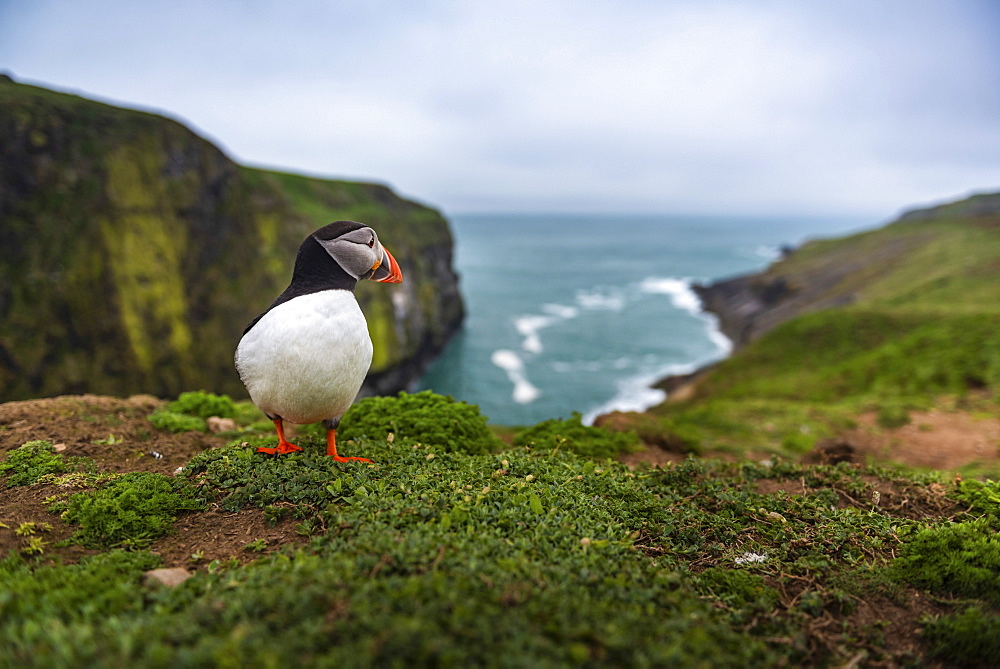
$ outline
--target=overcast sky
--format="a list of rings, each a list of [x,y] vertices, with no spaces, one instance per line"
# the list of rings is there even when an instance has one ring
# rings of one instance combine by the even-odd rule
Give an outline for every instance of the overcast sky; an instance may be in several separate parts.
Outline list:
[[[20,79],[132,106],[166,112],[214,141],[239,162],[332,177],[379,181],[451,213],[478,211],[859,214],[885,219],[907,205],[941,200],[977,190],[1000,190],[1000,2],[989,0],[644,1],[614,0],[389,0],[365,2],[307,2],[300,0],[131,0],[0,0],[0,67]]]

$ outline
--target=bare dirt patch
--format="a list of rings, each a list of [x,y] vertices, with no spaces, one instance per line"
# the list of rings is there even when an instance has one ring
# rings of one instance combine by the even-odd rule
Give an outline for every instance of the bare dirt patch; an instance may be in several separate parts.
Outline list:
[[[155,430],[146,417],[165,402],[149,395],[140,395],[125,399],[92,395],[81,395],[22,401],[0,404],[0,456],[31,440],[49,440],[66,456],[81,456],[93,459],[102,470],[118,473],[144,471],[171,474],[198,453],[224,444],[226,440],[208,433],[192,432],[174,434]]]
[[[804,478],[792,479],[761,479],[754,482],[756,492],[766,495],[781,493],[792,495],[807,495],[825,488],[836,492],[838,508],[876,509],[895,516],[921,520],[925,519],[950,517],[959,511],[957,504],[948,498],[946,488],[937,482],[925,486],[899,482],[861,473],[858,478],[865,483],[865,492],[848,491],[836,486],[810,486]]]
[[[159,539],[150,547],[150,551],[160,555],[164,567],[184,567],[190,569],[204,567],[217,559],[223,561],[234,559],[242,563],[250,562],[287,544],[303,542],[307,539],[295,532],[296,521],[288,516],[280,520],[272,527],[268,524],[261,509],[250,509],[233,512],[216,509],[206,512],[189,513],[179,518],[175,525],[175,534]]]
[[[911,423],[895,429],[886,429],[877,425],[875,413],[862,414],[858,419],[859,427],[843,435],[854,447],[859,455],[868,456],[877,461],[897,462],[914,467],[944,470],[954,470],[974,463],[995,462],[1000,459],[1000,412],[983,414],[955,411],[931,410],[911,413]]]
[[[145,394],[125,399],[83,394],[0,404],[0,457],[31,440],[48,440],[65,455],[91,458],[99,470],[113,473],[150,472],[172,475],[199,452],[226,444],[231,438],[198,432],[175,434],[156,430],[146,417],[165,402]],[[307,540],[294,530],[298,522],[287,516],[271,527],[260,509],[230,512],[214,509],[184,514],[175,522],[175,533],[154,542],[149,550],[162,556],[164,567],[205,568],[215,560],[248,562],[288,545]],[[43,559],[72,563],[97,551],[73,544],[57,545],[72,536],[76,528],[62,522],[60,516],[49,511],[48,499],[66,497],[81,490],[67,485],[32,485],[6,488],[0,477],[0,522],[8,527],[0,527],[0,557],[29,550],[32,539],[41,549]],[[26,529],[18,530],[26,523],[35,523],[31,534]]]
[[[13,552],[28,552],[32,541],[40,542],[41,555],[48,557],[58,554],[65,562],[75,562],[82,557],[98,552],[78,545],[67,546],[53,549],[52,545],[69,538],[74,533],[74,528],[62,523],[58,515],[51,513],[45,503],[45,499],[63,492],[58,485],[32,485],[12,488],[0,488],[0,523],[8,527],[0,527],[0,559]],[[30,533],[18,530],[30,524],[34,526]]]
[[[658,446],[646,444],[642,450],[637,452],[620,455],[617,459],[621,462],[633,468],[640,464],[648,464],[654,466],[661,466],[673,463],[679,463],[684,461],[687,456],[683,454],[666,450]]]

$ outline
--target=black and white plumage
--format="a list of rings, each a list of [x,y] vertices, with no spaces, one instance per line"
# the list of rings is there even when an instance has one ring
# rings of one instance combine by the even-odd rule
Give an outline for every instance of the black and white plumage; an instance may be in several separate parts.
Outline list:
[[[286,453],[301,450],[284,437],[283,422],[308,423],[323,421],[327,431],[327,453],[339,461],[366,459],[339,457],[336,448],[336,429],[340,419],[354,401],[370,366],[373,350],[365,319],[354,294],[357,281],[367,279],[387,283],[400,283],[402,276],[398,264],[391,254],[382,247],[374,230],[360,223],[349,221],[338,221],[318,229],[304,240],[298,251],[290,284],[268,309],[246,327],[235,354],[236,368],[254,403],[274,422],[280,440],[276,448],[260,447],[259,452]]]

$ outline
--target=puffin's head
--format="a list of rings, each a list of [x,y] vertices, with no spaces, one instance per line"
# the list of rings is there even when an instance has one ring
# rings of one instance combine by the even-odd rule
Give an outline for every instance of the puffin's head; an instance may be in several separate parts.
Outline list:
[[[382,247],[374,230],[360,223],[349,221],[337,221],[320,228],[311,235],[344,270],[358,280],[367,279],[387,283],[400,283],[403,278],[398,264],[389,251]]]

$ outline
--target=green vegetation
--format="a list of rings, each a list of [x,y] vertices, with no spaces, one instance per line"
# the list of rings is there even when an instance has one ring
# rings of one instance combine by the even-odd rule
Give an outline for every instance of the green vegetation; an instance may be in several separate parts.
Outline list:
[[[984,612],[979,607],[971,607],[960,613],[947,616],[933,618],[925,621],[923,635],[931,647],[928,655],[932,658],[958,666],[982,669],[988,669],[996,666],[997,657],[1000,656],[1000,616]]]
[[[954,523],[922,530],[904,547],[894,566],[901,580],[938,593],[971,598],[981,598],[1000,609],[1000,538],[997,534],[995,524],[984,519],[965,523]]]
[[[1000,522],[1000,482],[989,480],[984,481],[972,480],[966,480],[957,482],[953,496],[960,501],[967,505],[972,513],[988,514]]]
[[[323,455],[322,435],[300,435],[301,452],[273,459],[240,442],[198,454],[176,478],[147,473],[88,479],[92,488],[51,504],[53,530],[78,524],[71,540],[104,552],[69,565],[47,564],[61,544],[48,541],[41,523],[22,523],[26,545],[0,565],[0,663],[16,666],[215,665],[220,658],[253,667],[306,662],[325,664],[456,664],[482,666],[655,665],[765,666],[843,664],[862,646],[873,663],[918,663],[920,656],[894,647],[877,625],[858,624],[852,614],[873,591],[902,602],[918,589],[934,594],[940,614],[923,622],[929,651],[955,662],[974,662],[990,649],[972,635],[995,624],[996,539],[991,517],[995,484],[960,483],[949,490],[935,478],[848,466],[806,466],[783,461],[765,464],[694,459],[663,469],[630,469],[597,453],[619,453],[636,438],[580,425],[579,417],[542,423],[521,433],[518,444],[496,452],[438,445],[420,427],[429,412],[456,430],[460,442],[472,442],[467,424],[485,424],[475,408],[427,393],[386,398],[358,413],[356,425],[374,432],[355,435],[356,447],[374,463],[337,463]],[[291,517],[297,543],[273,553],[270,542],[251,533],[234,548],[250,565],[214,560],[177,588],[150,588],[140,578],[158,559],[141,549],[171,530],[178,513],[203,514],[209,505],[228,514],[257,511],[273,524]],[[385,410],[394,438],[373,418]],[[815,638],[807,632],[819,624],[832,632]],[[185,564],[203,561],[198,551]]]
[[[338,435],[342,440],[385,439],[391,434],[403,443],[422,444],[443,452],[455,451],[472,454],[486,453],[503,446],[492,434],[478,407],[427,391],[414,394],[401,392],[395,397],[373,397],[360,400],[344,415]]]
[[[218,395],[201,391],[181,393],[176,400],[150,414],[149,421],[155,428],[174,433],[193,431],[205,432],[209,429],[205,419],[214,416],[239,419],[244,424],[262,418],[262,414],[249,402],[235,403],[228,395]]]
[[[796,458],[811,450],[819,440],[834,436],[855,425],[859,414],[873,410],[879,426],[890,430],[910,423],[910,412],[960,403],[977,394],[1000,398],[994,389],[1000,388],[1000,314],[878,312],[858,307],[820,311],[788,321],[743,348],[738,354],[718,364],[699,383],[692,399],[683,402],[665,403],[650,412],[664,422],[663,439],[675,439],[679,427],[696,449],[734,453],[771,453]]]
[[[1000,314],[961,314],[948,317],[940,314],[899,314],[859,309],[828,310],[802,316],[786,323],[741,350],[740,354],[720,363],[698,390],[704,396],[739,399],[760,397],[821,402],[837,401],[846,397],[923,398],[937,394],[961,394],[973,389],[1000,385]]]
[[[234,417],[237,413],[237,407],[231,398],[226,395],[218,395],[201,391],[195,392],[185,392],[180,394],[177,399],[168,405],[167,410],[171,412],[206,418],[213,416],[224,417]]]
[[[879,429],[889,431],[911,424],[913,412],[976,407],[993,414],[1000,397],[1000,243],[1000,208],[996,194],[978,196],[908,217],[879,229],[841,238],[809,242],[746,283],[746,292],[762,298],[768,286],[782,286],[782,309],[799,314],[753,340],[701,377],[687,399],[659,406],[635,425],[645,441],[678,451],[800,458],[822,441],[859,426],[863,415],[870,415]],[[967,473],[998,475],[1000,471],[971,467]]]
[[[175,433],[194,431],[204,432],[208,430],[206,421],[200,417],[164,410],[157,410],[150,414],[149,419],[150,423],[157,429]]]
[[[83,646],[92,642],[85,639],[87,625],[101,625],[108,616],[140,615],[146,606],[145,592],[137,585],[143,571],[160,566],[159,557],[143,552],[112,551],[84,558],[76,565],[39,566],[16,555],[0,560],[0,635],[4,640],[5,650],[0,650],[0,655],[6,663],[19,656],[25,658],[26,666],[68,666],[65,656],[70,651],[66,642],[52,643],[57,637],[68,635],[77,637]],[[113,663],[109,658],[105,665]]]
[[[205,504],[197,495],[197,491],[186,483],[155,473],[129,473],[114,478],[98,489],[73,494],[65,502],[56,502],[50,507],[53,512],[61,513],[62,520],[68,524],[79,525],[79,529],[71,539],[86,546],[98,548],[146,546],[154,540],[169,533],[179,512],[205,509]]]
[[[581,455],[602,459],[615,457],[620,454],[637,451],[641,448],[638,436],[633,432],[614,432],[597,427],[583,426],[580,412],[574,412],[569,419],[550,419],[518,433],[514,440],[514,445],[548,451],[564,448]]]
[[[0,464],[0,475],[7,474],[6,486],[10,487],[26,485],[37,482],[41,477],[51,474],[59,474],[67,471],[68,467],[62,455],[56,452],[50,442],[41,440],[28,442],[9,453],[5,461]]]

